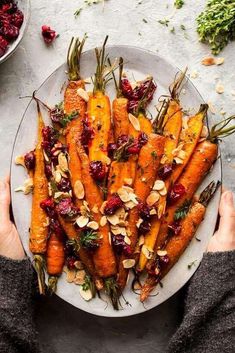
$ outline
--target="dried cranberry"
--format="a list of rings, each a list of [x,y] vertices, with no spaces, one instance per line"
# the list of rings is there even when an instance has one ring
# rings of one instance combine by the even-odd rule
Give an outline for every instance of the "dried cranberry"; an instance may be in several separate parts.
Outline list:
[[[127,153],[130,154],[138,154],[140,151],[140,147],[138,143],[139,142],[135,140],[127,149]]]
[[[7,13],[12,14],[17,10],[17,4],[16,4],[12,1],[8,1],[7,3],[2,6],[2,11]]]
[[[7,49],[8,43],[9,42],[0,35],[0,57],[2,57],[5,53]]]
[[[133,113],[134,114],[138,111],[139,103],[137,100],[129,100],[128,102],[127,109],[129,113]]]
[[[90,163],[90,173],[94,179],[94,180],[99,181],[103,181],[105,179],[106,175],[106,166],[100,161],[93,161],[91,162]]]
[[[117,235],[112,235],[112,239],[113,245],[114,246],[116,251],[119,255],[123,253],[125,247],[127,252],[128,252],[128,247],[124,240],[124,236],[120,234]]]
[[[64,198],[57,204],[56,209],[57,213],[64,217],[74,218],[75,217],[79,214],[79,209],[75,206],[74,206],[71,198]]]
[[[22,11],[18,10],[16,12],[12,14],[11,19],[11,23],[15,26],[19,28],[21,27],[24,19],[24,15],[23,15]]]
[[[63,108],[62,110],[60,106],[55,106],[54,108],[50,110],[50,116],[51,120],[55,123],[60,123],[61,121],[64,117],[64,113]]]
[[[104,209],[104,213],[107,215],[113,215],[117,210],[123,206],[123,203],[119,196],[116,194],[115,194],[111,196],[111,197],[107,202]]]
[[[144,219],[145,220],[149,220],[151,217],[150,212],[151,208],[145,203],[141,202],[138,206],[140,218]]]
[[[64,233],[62,228],[58,220],[59,219],[51,218],[50,221],[50,231],[56,234],[56,235],[60,240],[64,240]]]
[[[126,256],[130,256],[132,252],[131,253],[131,249],[130,245],[129,245],[125,243],[125,245],[123,247],[123,254]]]
[[[53,155],[57,155],[59,151],[65,153],[67,152],[67,146],[63,144],[60,142],[56,142],[51,150],[51,152]]]
[[[71,188],[71,186],[69,178],[65,178],[63,176],[58,184],[57,182],[57,187],[59,191],[66,192],[68,192]]]
[[[141,132],[138,137],[138,142],[140,147],[141,147],[147,143],[148,141],[148,137],[146,133],[142,132]]]
[[[159,258],[156,259],[156,260],[148,262],[146,266],[147,271],[150,276],[154,276],[156,279],[159,278],[160,269],[160,265]]]
[[[11,15],[0,10],[0,27],[3,27],[9,25],[11,22]]]
[[[131,85],[128,79],[127,78],[123,78],[121,81],[121,89],[122,93],[125,97],[129,99],[132,98],[133,90]]]
[[[54,201],[50,198],[43,200],[40,204],[40,206],[47,214],[50,218],[56,218],[55,206]]]
[[[64,250],[65,250],[66,257],[69,257],[74,255],[74,248],[73,244],[72,244],[67,241],[65,244]]]
[[[34,151],[29,151],[31,152],[26,153],[24,157],[24,161],[25,165],[28,170],[33,170],[35,167],[35,155]]]
[[[74,256],[70,256],[66,259],[66,263],[69,270],[71,270],[75,268],[75,263],[77,260],[78,259]]]
[[[113,158],[114,153],[117,149],[117,144],[113,143],[109,143],[107,149],[109,158]]]
[[[117,140],[117,146],[118,148],[122,146],[128,142],[129,140],[129,136],[124,134],[122,135],[120,135]]]
[[[92,138],[93,138],[94,132],[92,128],[93,127],[90,127],[87,121],[83,121],[83,128],[81,136],[81,143],[85,149],[87,149],[89,145]]]
[[[140,234],[145,234],[149,232],[151,228],[151,223],[145,220],[140,224],[139,229],[138,229]]]
[[[170,260],[168,255],[166,255],[159,257],[160,268],[161,267],[163,267],[168,264]]]
[[[45,172],[45,174],[48,180],[49,179],[52,177],[52,166],[49,164],[45,164],[44,170]]]
[[[185,193],[186,192],[185,188],[182,184],[178,183],[179,184],[174,184],[168,196],[168,202],[172,204],[173,203],[180,199]]]
[[[154,93],[156,89],[156,85],[152,78],[151,79],[147,79],[142,82],[137,86],[135,88],[133,91],[133,96],[132,94],[133,99],[139,99],[137,100],[145,99],[146,103],[150,102],[152,100],[153,96]]]
[[[168,226],[168,227],[170,234],[174,235],[178,235],[180,232],[182,227],[180,223],[181,222],[175,221],[169,225]]]
[[[54,144],[56,141],[56,132],[54,128],[49,126],[47,126],[42,129],[43,140],[46,141],[47,141]]]
[[[56,34],[55,30],[52,30],[49,26],[43,25],[42,28],[42,35],[45,43],[47,44],[51,44],[55,39],[57,35]]]
[[[7,39],[5,40],[11,41],[16,39],[19,35],[19,28],[13,25],[13,24],[9,24],[4,26],[1,28],[1,34]]]
[[[171,175],[173,168],[172,169],[172,164],[166,164],[160,168],[158,172],[158,175],[160,179],[165,180]]]

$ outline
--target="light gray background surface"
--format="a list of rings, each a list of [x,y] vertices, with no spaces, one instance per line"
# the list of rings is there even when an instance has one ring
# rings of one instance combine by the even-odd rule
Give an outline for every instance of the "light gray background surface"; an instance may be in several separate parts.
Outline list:
[[[185,0],[185,6],[180,10],[175,11],[172,5],[174,1],[150,0],[106,0],[104,10],[101,4],[84,8],[79,17],[75,20],[73,12],[85,3],[81,0],[61,1],[32,0],[32,4],[30,24],[25,38],[15,54],[6,62],[0,66],[0,142],[1,160],[0,177],[5,176],[9,171],[11,152],[16,132],[23,113],[28,103],[28,99],[19,99],[20,96],[30,95],[44,80],[48,75],[64,61],[68,43],[72,35],[83,35],[86,31],[89,36],[86,47],[91,48],[101,43],[105,35],[109,34],[109,44],[128,44],[138,46],[155,51],[176,66],[183,68],[187,65],[190,73],[197,71],[198,77],[192,80],[203,96],[205,100],[213,102],[218,113],[212,116],[214,122],[222,118],[220,111],[226,112],[228,116],[235,113],[235,96],[231,95],[235,87],[235,76],[234,43],[229,45],[220,55],[226,59],[223,65],[207,67],[201,65],[201,59],[210,53],[209,48],[198,42],[195,26],[195,17],[203,8],[205,2],[201,0],[194,1]],[[49,299],[43,299],[37,306],[37,321],[44,353],[85,353],[92,352],[111,353],[115,352],[122,353],[136,352],[141,353],[164,352],[168,341],[180,318],[180,308],[183,296],[179,293],[158,308],[144,314],[135,317],[119,319],[98,318],[80,311],[65,303],[57,298]],[[221,144],[223,163],[223,179],[225,186],[235,190],[234,180],[235,166],[234,137],[230,137]],[[49,25],[61,35],[51,47],[46,47],[40,36],[40,29],[43,24]],[[224,94],[220,95],[214,91],[216,84],[219,80],[223,83],[225,90]],[[171,16],[169,28],[159,24],[158,20]],[[173,25],[175,29],[175,34],[168,31]],[[180,29],[181,23],[186,27],[186,32]]]

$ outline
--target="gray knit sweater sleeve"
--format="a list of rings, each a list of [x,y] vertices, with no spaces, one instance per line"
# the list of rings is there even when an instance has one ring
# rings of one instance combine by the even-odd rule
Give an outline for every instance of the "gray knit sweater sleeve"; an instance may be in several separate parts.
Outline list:
[[[0,256],[0,352],[9,353],[38,353],[39,351],[35,326],[33,319],[33,302],[32,298],[34,285],[35,285],[33,269],[29,260],[27,259],[19,261],[13,260]]]
[[[190,282],[187,293],[185,303],[185,310],[183,320],[180,326],[171,340],[168,349],[168,353],[231,353],[235,352],[235,251],[230,251],[226,252],[218,252],[205,254],[198,270]]]

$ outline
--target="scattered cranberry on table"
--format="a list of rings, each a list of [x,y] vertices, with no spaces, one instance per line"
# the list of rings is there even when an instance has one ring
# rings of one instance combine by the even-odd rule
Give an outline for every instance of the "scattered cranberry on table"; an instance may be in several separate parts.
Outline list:
[[[48,26],[47,25],[43,25],[42,28],[42,34],[44,41],[46,44],[50,44],[55,40],[57,36],[56,31],[52,29]]]
[[[24,16],[21,10],[18,9],[18,7],[17,3],[13,0],[0,0],[0,57],[2,57],[6,52],[9,44],[15,40],[16,40],[19,35],[19,31],[22,25],[24,20]]]

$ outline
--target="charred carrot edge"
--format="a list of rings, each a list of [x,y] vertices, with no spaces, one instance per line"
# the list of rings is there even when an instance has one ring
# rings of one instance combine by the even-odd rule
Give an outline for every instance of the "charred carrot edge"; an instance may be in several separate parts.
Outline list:
[[[167,264],[160,273],[158,280],[153,276],[149,276],[145,282],[141,290],[140,301],[145,301],[160,279],[164,277],[177,262],[187,247],[194,236],[199,226],[203,220],[206,212],[206,208],[210,200],[213,196],[220,185],[220,183],[211,182],[204,190],[201,194],[198,202],[194,202],[185,218],[181,221],[181,229],[180,234],[169,239],[164,249],[167,253],[169,260],[168,264]]]
[[[39,290],[41,294],[45,294],[44,262],[42,255],[46,254],[47,244],[47,240],[48,230],[46,225],[47,223],[47,216],[44,210],[40,206],[41,201],[45,200],[48,196],[48,185],[44,170],[44,158],[43,151],[41,146],[42,140],[42,130],[44,125],[39,105],[37,101],[38,121],[38,139],[35,151],[35,156],[36,164],[33,178],[34,184],[34,190],[32,202],[31,224],[30,229],[29,247],[31,252],[34,254],[34,263],[36,271],[38,276]]]
[[[165,137],[158,135],[154,134],[150,134],[148,138],[148,142],[141,148],[138,160],[137,170],[133,188],[138,200],[145,202],[145,201],[151,190],[156,177],[158,167],[162,156],[164,151]],[[137,236],[138,230],[136,226],[136,221],[137,223],[139,217],[139,213],[136,207],[130,210],[128,223],[127,232],[130,236],[131,244],[130,244],[132,253],[134,252],[137,240]],[[121,291],[124,289],[126,283],[128,272],[123,266],[123,261],[127,258],[122,254],[119,265],[118,278],[118,284]]]
[[[182,111],[178,102],[174,100],[169,101],[169,105],[165,119],[166,121],[163,132],[165,136],[165,142],[164,155],[168,163],[172,164],[173,160],[173,156],[172,152],[177,146],[182,126]],[[161,223],[161,218],[163,214],[166,207],[166,196],[160,196],[157,207],[157,215],[153,219],[151,223],[151,228],[149,232],[145,237],[144,241],[144,245],[149,249],[154,249],[154,248]],[[147,262],[147,258],[141,248],[140,258],[139,259],[138,270],[141,271],[144,269]],[[170,180],[165,180],[165,186],[167,190],[168,190],[171,183]]]
[[[99,248],[94,253],[93,259],[97,273],[103,278],[111,277],[116,274],[116,263],[114,253],[112,247],[110,243],[109,234],[109,228],[107,224],[103,226],[100,225],[100,222],[102,215],[100,211],[103,201],[101,196],[99,192],[99,188],[91,176],[89,172],[89,159],[80,143],[78,143],[78,151],[81,162],[82,168],[82,181],[84,186],[86,197],[89,207],[91,211],[93,220],[99,224],[100,244]],[[97,212],[93,212],[94,207],[97,207]]]
[[[60,240],[55,233],[52,233],[48,239],[46,259],[47,272],[49,276],[48,281],[48,289],[50,294],[55,293],[57,288],[57,284],[58,278],[61,274],[62,273],[65,260],[64,243],[61,238]]]

